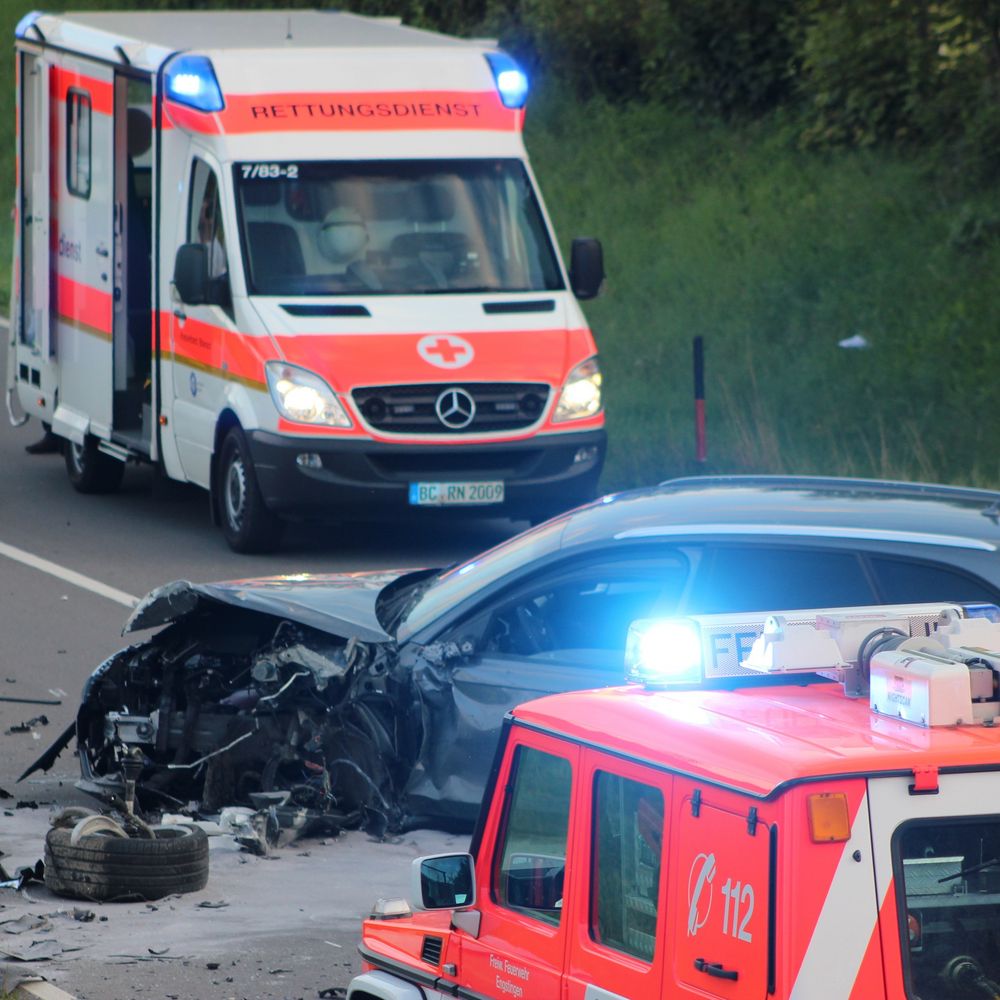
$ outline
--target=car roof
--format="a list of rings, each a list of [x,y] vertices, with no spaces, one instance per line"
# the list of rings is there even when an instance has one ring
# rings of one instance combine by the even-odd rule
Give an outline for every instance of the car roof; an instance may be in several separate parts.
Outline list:
[[[1000,492],[943,485],[843,478],[772,476],[706,476],[669,480],[655,487],[609,495],[570,514],[561,539],[562,547],[616,539],[697,534],[792,534],[890,541],[919,541],[992,550],[1000,547]]]
[[[995,767],[1000,757],[1000,727],[966,726],[926,728],[871,713],[867,700],[847,698],[838,683],[821,683],[790,687],[750,687],[727,690],[669,692],[648,690],[635,686],[558,694],[525,703],[513,710],[514,721],[573,740],[763,798],[773,795],[783,784],[823,777],[892,772],[906,774],[923,765],[947,768]]]

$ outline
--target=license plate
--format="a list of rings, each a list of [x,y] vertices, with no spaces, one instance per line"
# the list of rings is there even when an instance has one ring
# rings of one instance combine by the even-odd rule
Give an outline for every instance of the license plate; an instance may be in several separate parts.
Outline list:
[[[419,506],[449,506],[482,505],[502,503],[505,497],[504,481],[491,481],[487,482],[469,482],[409,483],[409,504]]]

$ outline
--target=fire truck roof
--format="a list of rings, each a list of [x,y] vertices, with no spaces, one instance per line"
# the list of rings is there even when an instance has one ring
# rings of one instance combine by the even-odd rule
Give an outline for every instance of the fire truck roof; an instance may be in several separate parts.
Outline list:
[[[580,742],[765,799],[786,784],[829,776],[882,773],[908,774],[916,767],[935,766],[942,770],[1000,767],[1000,726],[974,725],[926,729],[872,713],[866,699],[848,699],[839,684],[817,683],[793,686],[746,687],[733,690],[654,692],[635,686],[558,694],[523,704],[512,712],[515,721]]]

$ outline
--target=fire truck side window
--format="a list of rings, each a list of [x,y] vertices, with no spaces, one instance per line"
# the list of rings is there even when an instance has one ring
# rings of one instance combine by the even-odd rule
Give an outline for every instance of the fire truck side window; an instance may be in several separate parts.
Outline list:
[[[1000,996],[1000,817],[987,817],[974,820],[947,818],[907,823],[894,835],[895,882],[903,887],[900,896],[902,947],[905,961],[908,997],[925,999],[933,997],[964,998]]]
[[[595,941],[648,962],[652,961],[657,927],[657,906],[663,834],[663,797],[659,790],[610,773],[598,772],[595,782],[595,821],[592,866],[591,934]]]
[[[501,838],[498,847],[494,881],[494,896],[500,905],[526,912],[547,923],[558,924],[561,917],[571,784],[571,766],[567,760],[523,745],[515,752],[513,784],[509,795]]]

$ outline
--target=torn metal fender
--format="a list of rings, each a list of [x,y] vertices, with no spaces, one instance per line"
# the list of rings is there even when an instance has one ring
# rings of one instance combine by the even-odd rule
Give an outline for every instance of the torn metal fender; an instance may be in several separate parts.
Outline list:
[[[301,574],[202,584],[195,584],[182,580],[173,582],[151,591],[132,612],[123,629],[123,634],[164,625],[186,617],[207,606],[222,604],[262,613],[296,622],[345,639],[355,638],[364,642],[381,643],[391,640],[377,619],[376,603],[383,588],[403,576],[405,571],[380,571],[350,574]]]
[[[74,720],[66,729],[34,763],[18,777],[17,782],[22,781],[37,771],[47,772],[53,765],[62,752],[74,737],[76,732],[76,721]]]

